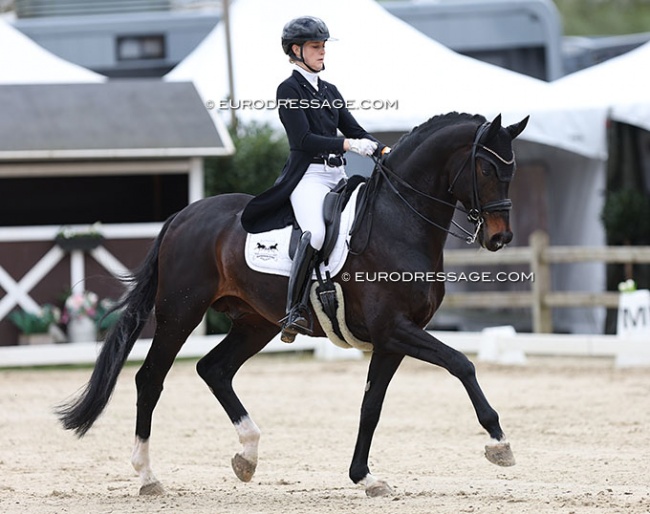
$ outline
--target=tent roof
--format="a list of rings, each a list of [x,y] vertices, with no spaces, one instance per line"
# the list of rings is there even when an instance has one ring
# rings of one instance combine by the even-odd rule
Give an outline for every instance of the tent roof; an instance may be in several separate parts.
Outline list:
[[[599,108],[607,110],[612,119],[641,127],[650,131],[650,42],[631,51],[601,63],[561,78],[551,84],[554,101],[556,106],[577,109]]]
[[[6,20],[0,17],[0,79],[0,84],[69,83],[92,82],[101,82],[107,80],[104,76],[60,58],[43,48],[9,24]]]
[[[327,43],[326,69],[321,78],[337,85],[347,101],[360,107],[364,100],[398,104],[396,108],[355,109],[354,116],[370,132],[407,131],[434,115],[451,111],[462,111],[482,114],[489,118],[500,112],[504,113],[504,123],[514,123],[527,114],[529,106],[541,103],[548,93],[550,84],[457,54],[429,38],[389,13],[374,0],[286,0],[282,2],[269,2],[265,0],[237,0],[231,8],[231,25],[235,99],[238,118],[244,122],[258,120],[279,127],[277,111],[266,106],[273,104],[277,85],[289,75],[292,68],[281,49],[280,36],[284,24],[290,19],[306,14],[318,16],[325,20],[335,41]],[[228,110],[219,106],[229,95],[224,24],[220,22],[198,47],[166,76],[166,80],[193,80],[203,100],[216,102],[214,113],[228,115]],[[598,154],[602,149],[587,148],[588,143],[571,136],[571,124],[560,111],[547,117],[540,110],[532,119],[521,138],[556,146],[586,154]],[[245,102],[258,102],[257,106],[242,107]]]

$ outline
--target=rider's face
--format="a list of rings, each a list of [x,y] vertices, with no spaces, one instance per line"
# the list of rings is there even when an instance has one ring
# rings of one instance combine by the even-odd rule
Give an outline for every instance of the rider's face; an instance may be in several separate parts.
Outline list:
[[[325,41],[309,41],[303,44],[303,51],[302,55],[305,62],[308,66],[314,70],[320,71],[324,68],[325,46]],[[300,45],[293,45],[293,50],[296,55],[300,55]]]

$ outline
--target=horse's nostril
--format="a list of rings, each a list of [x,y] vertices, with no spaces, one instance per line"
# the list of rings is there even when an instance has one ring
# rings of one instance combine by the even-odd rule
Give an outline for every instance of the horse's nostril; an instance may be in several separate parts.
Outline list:
[[[500,232],[496,234],[490,239],[491,247],[495,249],[499,249],[511,242],[513,236],[511,231],[504,232]]]

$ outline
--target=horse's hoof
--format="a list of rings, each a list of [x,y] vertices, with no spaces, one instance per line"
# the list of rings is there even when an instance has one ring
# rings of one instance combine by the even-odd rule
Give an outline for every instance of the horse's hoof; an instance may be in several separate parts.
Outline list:
[[[485,458],[492,463],[504,467],[512,466],[515,465],[515,459],[509,443],[507,442],[500,442],[493,444],[489,444],[485,446]]]
[[[378,480],[366,488],[365,492],[368,497],[376,497],[389,496],[393,494],[393,492],[391,488],[386,482],[381,480]]]
[[[157,495],[161,495],[166,494],[162,484],[158,481],[152,483],[144,485],[140,488],[139,493],[141,495],[147,495],[152,496]]]
[[[238,453],[232,458],[231,463],[232,467],[235,474],[241,481],[245,482],[249,482],[252,478],[255,472],[257,465],[245,459],[241,454]]]

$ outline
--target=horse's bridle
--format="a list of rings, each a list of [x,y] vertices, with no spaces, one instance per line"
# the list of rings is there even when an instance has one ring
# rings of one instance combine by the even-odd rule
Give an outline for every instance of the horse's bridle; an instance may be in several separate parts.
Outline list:
[[[467,165],[467,161],[471,159],[470,168],[472,176],[472,204],[469,210],[463,207],[429,195],[415,188],[384,165],[381,160],[373,157],[378,171],[398,198],[413,212],[427,223],[440,229],[455,237],[463,239],[469,244],[474,244],[484,221],[483,214],[498,211],[509,211],[513,207],[510,199],[497,200],[481,205],[478,190],[478,180],[476,170],[476,161],[478,157],[489,162],[497,171],[497,179],[508,182],[512,179],[512,175],[507,176],[499,172],[500,168],[497,161],[508,166],[514,164],[515,160],[514,153],[512,159],[508,160],[504,159],[494,151],[479,142],[489,127],[491,122],[485,122],[478,128],[473,141],[471,151],[454,177],[448,190],[449,193],[453,193],[453,189],[459,177]],[[442,226],[421,213],[400,193],[390,179],[389,175],[395,178],[398,182],[419,195],[465,213],[469,222],[474,224],[475,229],[472,233],[451,219],[454,226],[462,231],[464,235],[459,234]]]

